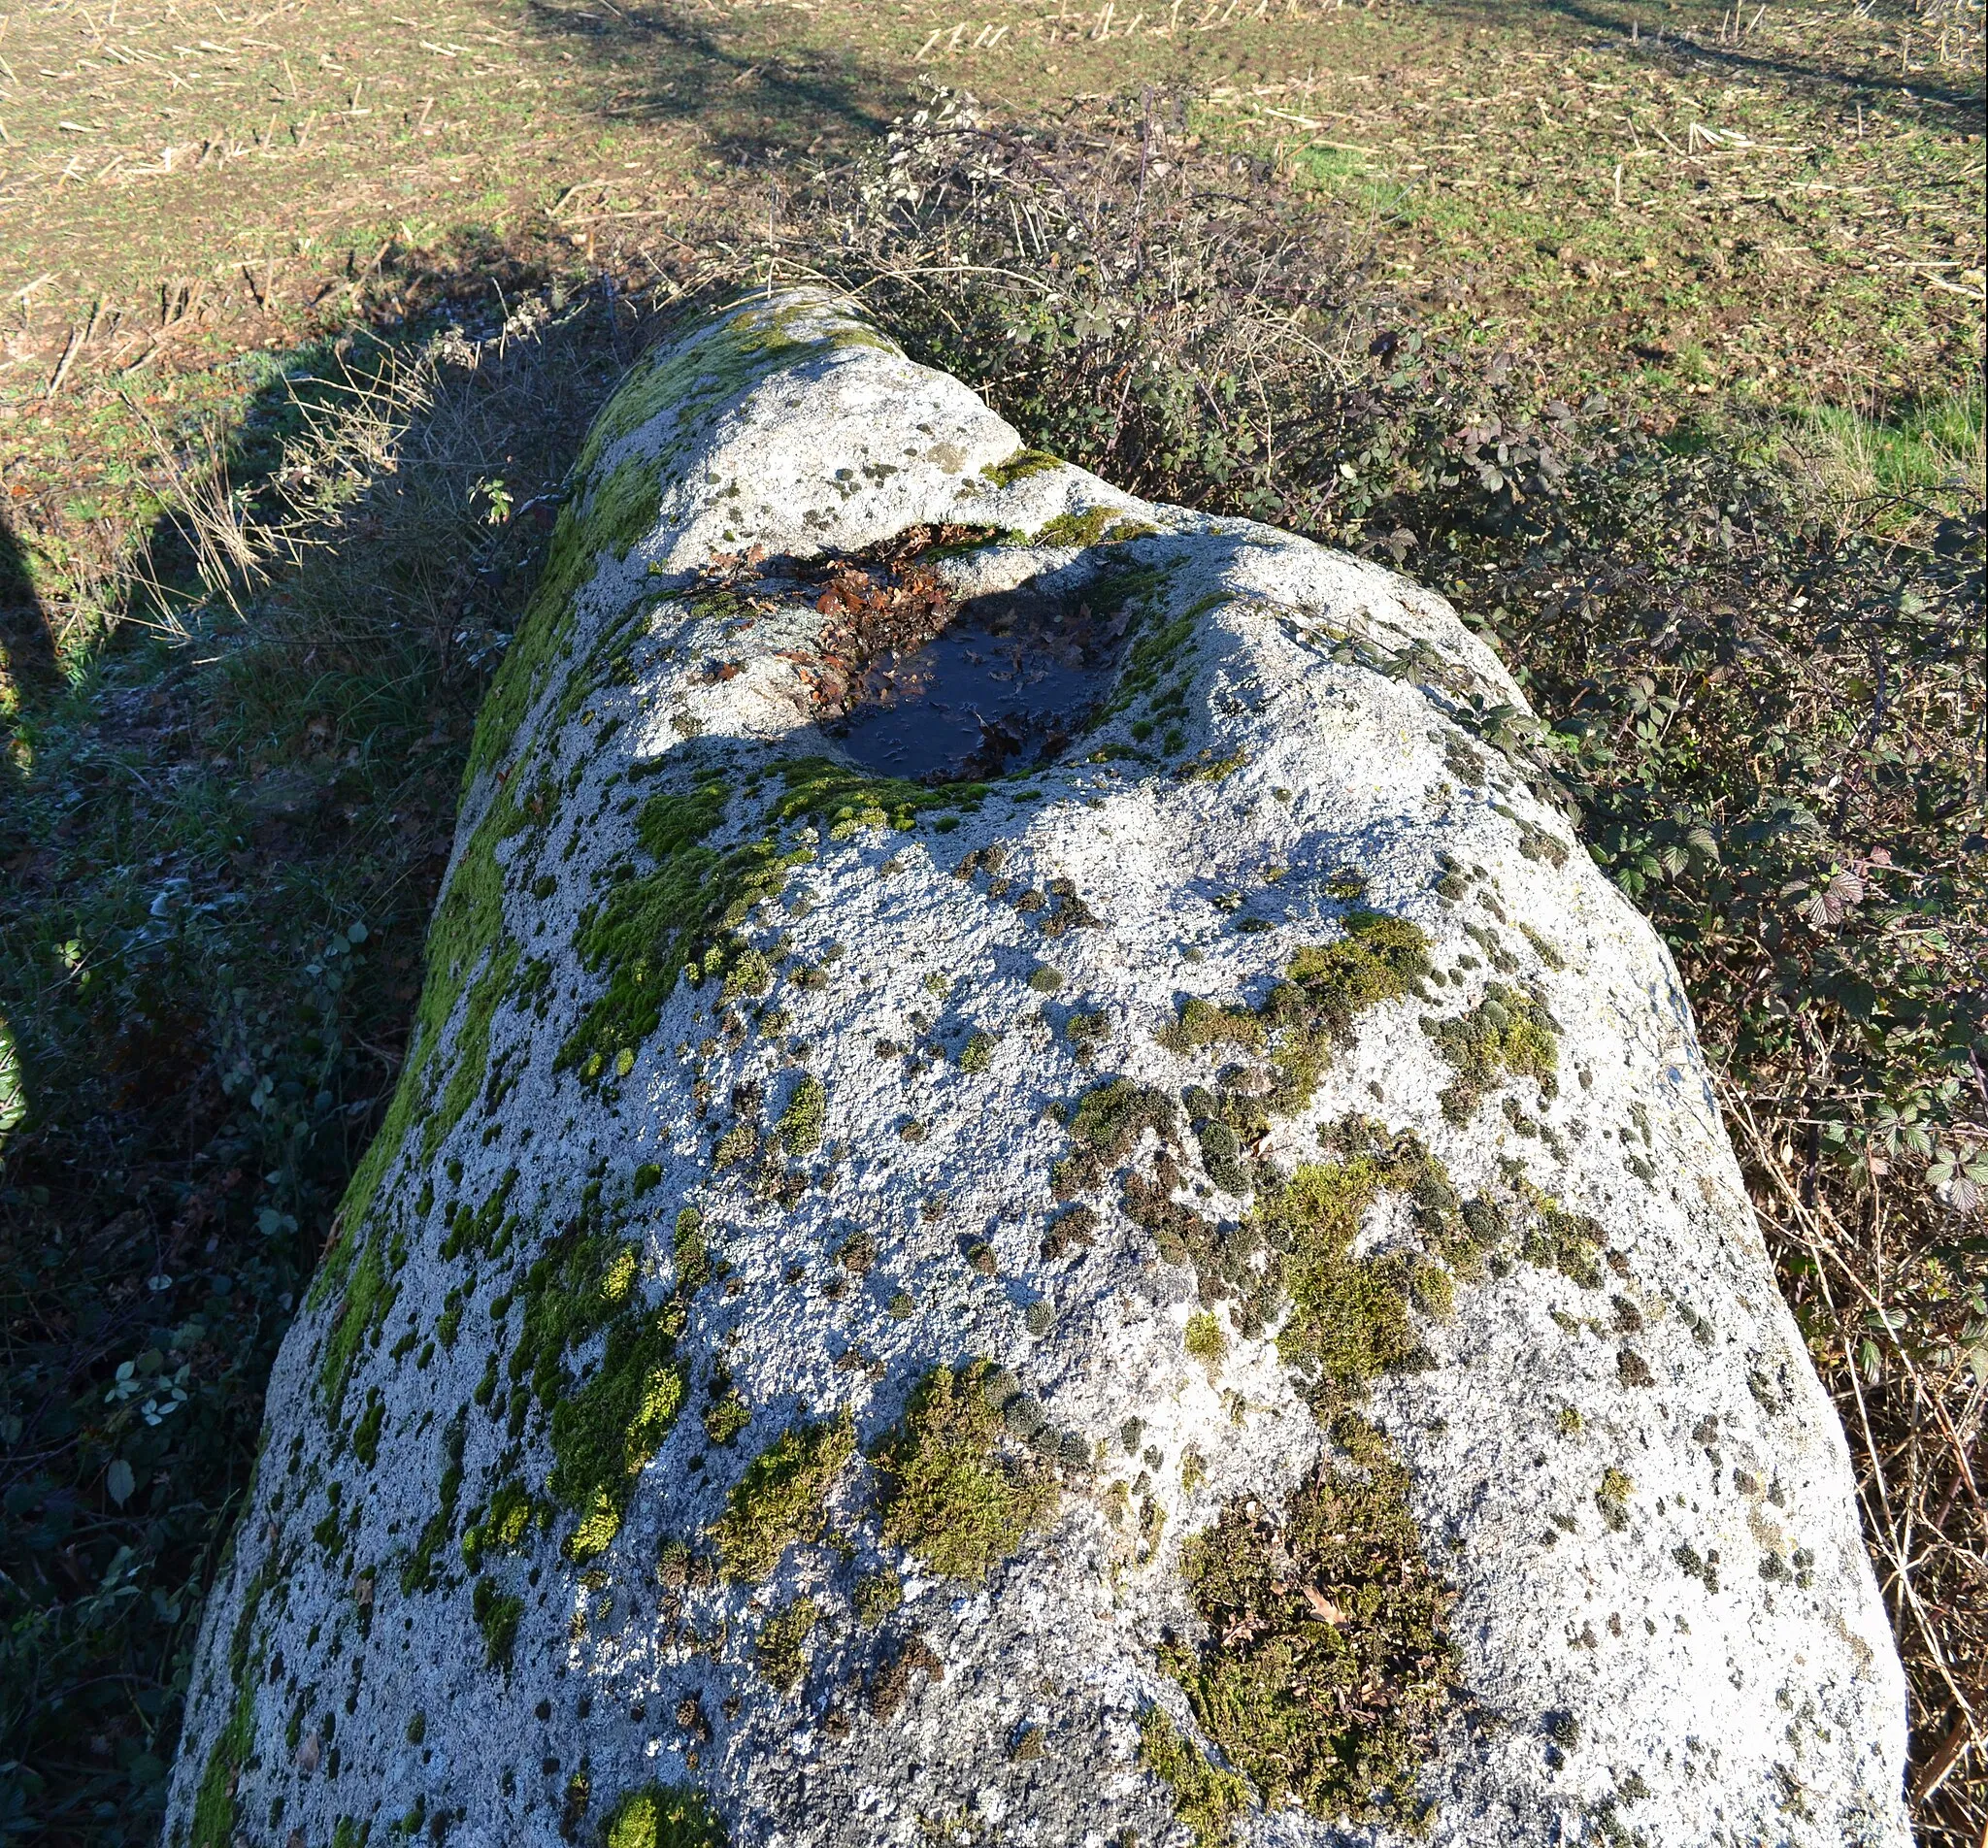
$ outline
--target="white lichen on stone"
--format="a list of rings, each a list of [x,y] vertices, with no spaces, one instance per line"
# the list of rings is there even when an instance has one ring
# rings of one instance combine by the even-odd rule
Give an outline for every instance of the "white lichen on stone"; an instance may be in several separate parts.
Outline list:
[[[202,1628],[166,1841],[381,1845],[396,1829],[469,1845],[657,1839],[651,1786],[692,1838],[761,1844],[1175,1841],[1325,1842],[1903,1844],[1904,1682],[1860,1538],[1845,1446],[1772,1278],[1670,956],[1592,864],[1523,752],[1525,698],[1443,602],[1385,570],[1258,525],[1138,502],[1070,466],[1016,462],[1018,438],[959,382],[914,365],[841,304],[800,294],[736,307],[636,369],[582,457],[547,578],[482,718],[404,1083],[274,1375],[254,1489]],[[952,790],[878,784],[819,728],[821,611],[750,564],[858,552],[922,526],[981,529],[932,564],[960,598],[1028,583],[1123,616],[1117,694],[1060,758],[1028,775]],[[1411,1544],[1396,1564],[1448,1637],[1375,1684],[1292,1695],[1344,1756],[1278,1795],[1208,1691],[1257,1643],[1209,1629],[1208,1536],[1295,1521],[1302,1484],[1394,1481]],[[1362,1639],[1359,1568],[1320,1584],[1273,1547],[1262,1578],[1297,1637]],[[1278,1178],[1302,1171],[1347,1237],[1277,1255]],[[904,1419],[919,1385],[957,1420],[926,1476]],[[1364,991],[1333,945],[1396,945],[1386,979]]]

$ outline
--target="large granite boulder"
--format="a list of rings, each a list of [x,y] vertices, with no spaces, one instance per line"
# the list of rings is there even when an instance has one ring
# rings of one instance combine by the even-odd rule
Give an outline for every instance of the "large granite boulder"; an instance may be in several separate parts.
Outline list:
[[[1845,1445],[1773,1281],[1670,957],[1583,852],[1528,752],[1525,699],[1442,601],[1380,568],[1257,525],[1142,503],[1021,445],[978,400],[826,298],[796,294],[736,306],[638,367],[591,434],[539,595],[483,710],[405,1075],[274,1376],[255,1488],[203,1627],[166,1835],[170,1844],[746,1844],[1902,1843],[1903,1679],[1859,1535]]]

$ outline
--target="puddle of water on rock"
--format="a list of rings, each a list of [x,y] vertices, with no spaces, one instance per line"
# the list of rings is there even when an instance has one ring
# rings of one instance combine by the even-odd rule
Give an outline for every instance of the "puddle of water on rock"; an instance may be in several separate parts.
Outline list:
[[[986,778],[1047,762],[1077,735],[1109,685],[1111,649],[1088,619],[1087,607],[1022,591],[972,598],[935,637],[907,651],[886,650],[871,660],[852,679],[842,716],[826,728],[856,762],[878,774],[930,782]]]

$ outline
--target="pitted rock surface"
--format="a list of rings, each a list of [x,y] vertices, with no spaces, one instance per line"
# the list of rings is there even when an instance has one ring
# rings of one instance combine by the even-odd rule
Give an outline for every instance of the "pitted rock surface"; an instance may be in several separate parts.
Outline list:
[[[482,714],[405,1077],[275,1372],[252,1496],[203,1626],[167,1829],[168,1843],[753,1844],[1460,1843],[1903,1844],[1904,1682],[1859,1535],[1846,1448],[1771,1275],[1670,956],[1578,844],[1528,752],[1524,696],[1444,602],[1382,569],[1258,525],[1143,503],[1022,446],[977,398],[820,296],[742,304],[637,366],[582,455],[543,584]],[[988,719],[977,782],[890,782],[844,753],[852,688],[881,700],[869,726],[921,723],[919,646],[946,624],[1012,606],[1097,667],[1097,702],[1036,729]]]

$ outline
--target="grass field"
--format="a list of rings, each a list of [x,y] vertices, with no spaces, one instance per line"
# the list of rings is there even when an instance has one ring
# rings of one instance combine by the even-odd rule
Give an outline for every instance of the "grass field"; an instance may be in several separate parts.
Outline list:
[[[0,16],[0,1840],[103,1844],[151,1839],[197,1614],[253,1457],[266,1369],[396,1072],[475,704],[532,580],[548,507],[593,408],[678,301],[750,276],[820,274],[864,290],[914,349],[961,371],[1031,438],[1147,491],[1252,512],[1390,557],[1450,595],[1525,676],[1597,857],[1658,921],[1690,983],[1771,1248],[1853,1443],[1872,1549],[1912,1679],[1914,1810],[1928,1844],[1988,1842],[1988,1547],[1977,1456],[1988,1391],[1988,799],[1982,741],[1983,11],[1961,0],[1759,7],[1640,0],[1341,5],[1286,0],[486,4],[66,0]]]

